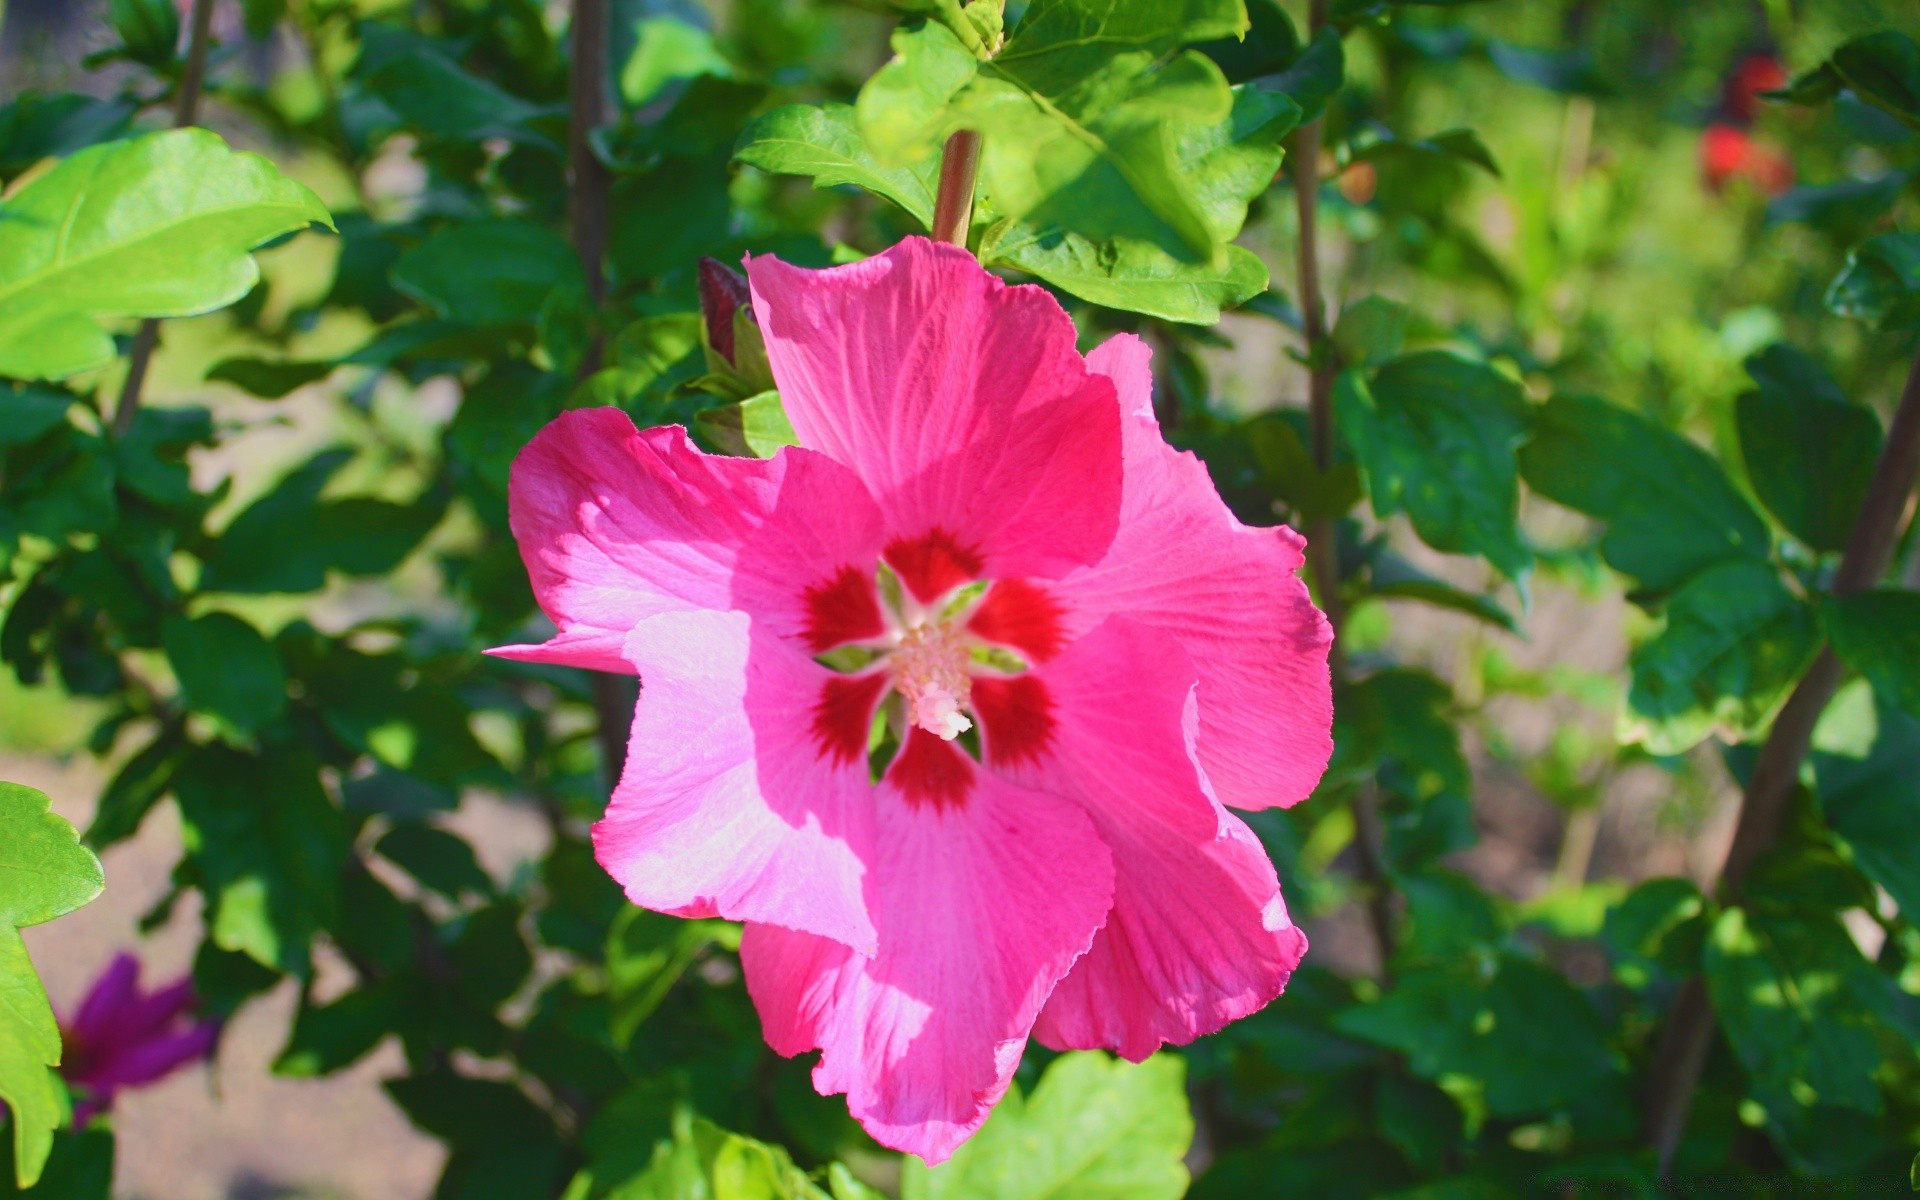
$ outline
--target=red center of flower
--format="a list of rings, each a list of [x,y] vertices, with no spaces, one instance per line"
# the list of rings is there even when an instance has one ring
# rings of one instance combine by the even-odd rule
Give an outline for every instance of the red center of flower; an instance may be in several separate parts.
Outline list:
[[[867,755],[874,777],[895,787],[909,803],[944,808],[966,802],[982,756],[989,765],[1014,765],[1039,760],[1048,748],[1055,725],[1050,696],[1028,665],[1050,659],[1064,644],[1063,609],[1043,585],[1021,579],[981,581],[981,557],[948,532],[937,530],[919,538],[894,541],[871,571],[848,564],[807,591],[806,646],[837,673],[826,680],[812,710],[812,729],[823,758],[845,765]]]

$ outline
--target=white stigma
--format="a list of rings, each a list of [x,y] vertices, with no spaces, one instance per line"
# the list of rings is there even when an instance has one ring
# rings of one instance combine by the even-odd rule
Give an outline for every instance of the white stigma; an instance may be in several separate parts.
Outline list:
[[[960,631],[943,623],[929,622],[915,625],[907,631],[891,659],[894,684],[905,700],[907,721],[949,742],[973,726],[963,709],[971,697],[971,678],[967,671],[969,651]]]

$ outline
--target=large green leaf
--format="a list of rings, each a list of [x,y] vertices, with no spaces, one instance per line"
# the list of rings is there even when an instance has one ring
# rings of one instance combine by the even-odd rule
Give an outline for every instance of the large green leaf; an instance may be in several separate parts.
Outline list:
[[[1098,242],[1061,225],[1008,221],[995,226],[984,238],[979,252],[986,263],[1025,270],[1073,294],[1102,305],[1188,323],[1207,324],[1217,320],[1221,309],[1234,307],[1266,289],[1268,273],[1264,262],[1251,252],[1230,244],[1211,262],[1195,263],[1172,255],[1150,240],[1117,236]],[[1282,160],[1279,139],[1297,123],[1301,111],[1286,97],[1244,87],[1235,89],[1233,109],[1222,122],[1186,129],[1176,148],[1180,169],[1190,180],[1214,239],[1224,243],[1238,235],[1250,203],[1268,188]]]
[[[455,223],[404,255],[392,270],[393,284],[447,319],[470,325],[533,324],[550,295],[558,289],[585,290],[585,277],[578,258],[563,236],[546,226],[520,219],[498,218]]]
[[[1920,915],[1920,839],[1913,837],[1915,814],[1920,812],[1920,721],[1890,707],[1879,707],[1873,741],[1860,758],[1825,752],[1813,755],[1816,788],[1828,825],[1848,844],[1856,864],[1892,897],[1906,916]]]
[[[1527,431],[1527,409],[1520,386],[1491,368],[1441,351],[1422,351],[1389,362],[1368,380],[1357,373],[1343,374],[1336,404],[1341,431],[1353,447],[1366,475],[1374,508],[1381,518],[1405,510],[1422,539],[1438,550],[1482,555],[1510,578],[1525,573],[1532,559],[1516,528],[1518,493],[1515,451]]]
[[[795,104],[779,107],[754,120],[743,133],[736,159],[769,172],[810,176],[819,187],[853,184],[895,202],[926,226],[932,223],[939,163],[932,157],[906,167],[884,167],[868,147],[859,129],[852,106],[832,103],[819,107]]]
[[[1709,992],[1729,1041],[1768,1109],[1820,1104],[1878,1113],[1882,1099],[1872,1077],[1882,1060],[1880,1026],[1895,998],[1893,984],[1867,961],[1839,921],[1831,916],[1779,915],[1733,908],[1719,915],[1707,940],[1704,969]]]
[[[1499,1117],[1535,1114],[1570,1105],[1604,1084],[1615,1070],[1603,1023],[1591,1004],[1556,971],[1526,959],[1504,955],[1490,974],[1470,958],[1407,972],[1378,1001],[1341,1012],[1333,1023],[1343,1032],[1405,1053],[1414,1075],[1436,1081],[1452,1076],[1481,1090],[1487,1111]]]
[[[243,733],[256,731],[280,718],[287,706],[287,676],[277,650],[251,625],[231,613],[213,612],[191,619],[171,613],[162,621],[162,642],[190,709],[213,718],[229,729]]]
[[[982,64],[948,27],[933,21],[895,35],[896,58],[869,81],[856,104],[861,130],[882,161],[908,165],[932,156],[948,133],[965,127],[983,132],[980,183],[1000,215],[1078,234],[1098,242],[1121,236],[1150,242],[1175,258],[1205,263],[1219,256],[1205,201],[1180,166],[1179,143],[1195,130],[1217,125],[1232,111],[1232,94],[1220,69],[1202,54],[1177,51],[1186,42],[1229,35],[1245,29],[1245,10],[1233,0],[1192,0],[1179,4],[1117,5],[1086,0],[1042,0],[1032,6],[999,55]]]
[[[1187,1190],[1188,1174],[1183,1159],[1194,1132],[1184,1087],[1185,1063],[1174,1055],[1159,1055],[1139,1064],[1129,1064],[1093,1051],[1063,1055],[1050,1066],[1029,1098],[1011,1087],[985,1125],[942,1166],[930,1168],[910,1156],[903,1179],[902,1200],[1029,1200],[1070,1196],[1093,1200],[1176,1200]]]
[[[1864,674],[1880,697],[1920,718],[1920,592],[1886,589],[1865,592],[1822,604],[1822,616],[1835,653],[1851,668]]]
[[[1736,741],[1765,727],[1819,648],[1814,609],[1788,591],[1773,568],[1762,561],[1738,560],[1710,567],[1681,586],[1665,606],[1666,628],[1632,653],[1627,732],[1657,754],[1680,753],[1719,731]]]
[[[1882,30],[1857,37],[1836,48],[1826,62],[1792,81],[1784,91],[1786,98],[1796,103],[1812,104],[1830,101],[1848,88],[1859,98],[1883,110],[1911,128],[1920,129],[1920,46],[1907,34],[1893,30]]]
[[[81,150],[0,204],[0,375],[55,378],[106,362],[114,356],[113,340],[97,322],[102,318],[188,315],[218,308],[243,296],[259,278],[250,250],[273,237],[331,219],[313,191],[283,175],[262,156],[231,151],[218,136],[200,129],[182,129]]]
[[[1837,552],[1845,546],[1878,458],[1882,437],[1878,420],[1869,409],[1851,404],[1819,366],[1789,346],[1775,345],[1755,356],[1747,365],[1759,388],[1737,398],[1737,426],[1748,477],[1756,494],[1787,530],[1815,550]]]
[[[53,1070],[61,1059],[60,1035],[48,1001],[17,929],[55,919],[89,902],[101,892],[104,882],[98,859],[80,844],[74,827],[51,813],[47,796],[23,785],[0,782],[0,1097],[12,1111],[15,1170],[19,1187],[30,1187],[39,1176],[52,1147],[52,1133],[67,1120],[66,1094]]]
[[[347,850],[342,820],[318,781],[318,764],[297,750],[256,757],[216,745],[198,748],[174,781],[187,848],[208,898],[211,939],[224,950],[244,952],[262,965],[298,974],[307,972],[309,940],[333,919]]]
[[[1771,549],[1768,528],[1749,503],[1736,491],[1712,456],[1685,438],[1647,418],[1597,398],[1562,395],[1534,411],[1533,436],[1519,453],[1520,470],[1529,486],[1546,497],[1603,521],[1607,527],[1599,548],[1609,563],[1653,592],[1670,590],[1712,564],[1732,559],[1764,559]]]

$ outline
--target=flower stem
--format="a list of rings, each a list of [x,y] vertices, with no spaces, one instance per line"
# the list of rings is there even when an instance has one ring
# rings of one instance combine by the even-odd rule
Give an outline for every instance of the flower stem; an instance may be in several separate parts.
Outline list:
[[[965,248],[970,227],[982,135],[975,131],[963,130],[950,135],[943,150],[931,235],[934,240]]]
[[[213,0],[194,0],[190,16],[190,32],[188,52],[176,90],[173,124],[176,129],[196,125],[209,47]],[[138,411],[145,378],[157,342],[159,319],[148,317],[141,322],[130,351],[128,370],[113,418],[112,427],[115,434],[125,434]]]
[[[1786,827],[1802,763],[1810,749],[1814,727],[1841,683],[1843,667],[1830,648],[1823,647],[1784,705],[1761,748],[1748,783],[1731,847],[1720,874],[1716,892],[1724,903],[1738,903],[1748,871],[1777,842]],[[1883,449],[1830,588],[1833,596],[1842,597],[1872,587],[1886,571],[1909,500],[1920,477],[1920,356],[1916,354]],[[1714,1036],[1716,1020],[1701,976],[1695,974],[1683,985],[1659,1040],[1648,1085],[1643,1137],[1656,1150],[1661,1178],[1666,1177],[1686,1126],[1691,1106]]]
[[[1303,336],[1309,367],[1308,416],[1310,448],[1315,468],[1323,473],[1333,466],[1334,437],[1332,391],[1338,364],[1327,331],[1320,270],[1317,218],[1320,158],[1325,117],[1317,116],[1297,131],[1287,161],[1298,213],[1298,286]],[[1356,862],[1367,891],[1367,912],[1384,977],[1394,946],[1393,902],[1384,863],[1384,832],[1378,809],[1378,791],[1370,781],[1360,786],[1353,798]],[[1332,517],[1318,517],[1308,521],[1306,554],[1320,604],[1336,636],[1329,654],[1329,666],[1336,694],[1345,684],[1347,671],[1339,635],[1344,619],[1337,548],[1337,524]],[[1327,0],[1311,0],[1307,33],[1309,38],[1327,23]]]

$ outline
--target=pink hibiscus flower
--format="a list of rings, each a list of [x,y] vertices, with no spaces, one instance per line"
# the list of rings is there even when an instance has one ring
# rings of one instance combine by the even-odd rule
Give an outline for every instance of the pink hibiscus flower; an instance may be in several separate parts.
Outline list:
[[[74,1113],[74,1127],[84,1127],[93,1116],[109,1110],[118,1092],[154,1083],[187,1064],[209,1056],[218,1037],[219,1023],[213,1020],[193,1021],[190,1016],[197,1003],[190,980],[183,979],[149,994],[139,988],[140,965],[134,957],[125,953],[116,956],[62,1029],[63,1057],[60,1073],[79,1094]]]
[[[559,630],[547,644],[496,650],[505,657],[640,674],[643,685],[623,775],[594,837],[599,859],[637,905],[669,913],[743,920],[743,970],[771,1046],[784,1055],[822,1051],[813,1077],[884,1144],[939,1162],[982,1123],[1007,1086],[1029,1034],[1057,1049],[1107,1047],[1135,1061],[1254,1011],[1278,994],[1306,948],[1257,838],[1226,809],[1291,804],[1312,791],[1330,755],[1329,628],[1297,577],[1303,542],[1293,531],[1242,527],[1219,500],[1201,463],[1164,443],[1151,410],[1147,346],[1123,334],[1082,358],[1069,317],[1042,288],[1004,285],[961,249],[914,238],[861,263],[813,272],[765,258],[748,263],[754,309],[798,446],[765,460],[707,456],[677,426],[640,432],[616,409],[571,411],[541,432],[515,463],[511,517],[538,599]]]

